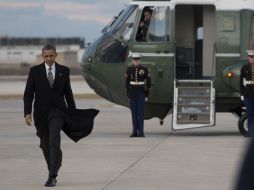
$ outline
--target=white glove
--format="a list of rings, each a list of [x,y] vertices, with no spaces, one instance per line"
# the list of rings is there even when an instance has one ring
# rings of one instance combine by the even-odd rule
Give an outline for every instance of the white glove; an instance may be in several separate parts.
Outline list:
[[[240,97],[241,101],[244,101],[244,96],[242,96]]]

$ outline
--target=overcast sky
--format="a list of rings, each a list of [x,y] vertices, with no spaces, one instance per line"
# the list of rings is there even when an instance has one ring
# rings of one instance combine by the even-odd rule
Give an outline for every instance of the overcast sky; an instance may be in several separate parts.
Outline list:
[[[86,37],[87,42],[91,42],[99,36],[100,32],[109,21],[131,2],[131,0],[0,0],[0,36],[5,35],[19,37]]]

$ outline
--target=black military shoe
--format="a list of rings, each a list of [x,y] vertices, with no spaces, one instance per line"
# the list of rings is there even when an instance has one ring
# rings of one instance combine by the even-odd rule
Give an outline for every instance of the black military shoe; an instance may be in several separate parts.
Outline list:
[[[56,186],[57,181],[56,178],[48,178],[48,179],[45,184],[46,187],[51,187]]]
[[[139,137],[145,137],[145,135],[144,134],[140,134]]]
[[[136,134],[131,134],[130,137],[138,137],[138,135]]]

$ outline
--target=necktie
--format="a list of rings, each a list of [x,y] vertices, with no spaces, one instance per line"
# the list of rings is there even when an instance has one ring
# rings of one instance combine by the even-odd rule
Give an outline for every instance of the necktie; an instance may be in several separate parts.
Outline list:
[[[50,67],[49,66],[48,73],[48,79],[51,89],[53,86],[54,81],[52,72],[51,70],[53,69]]]

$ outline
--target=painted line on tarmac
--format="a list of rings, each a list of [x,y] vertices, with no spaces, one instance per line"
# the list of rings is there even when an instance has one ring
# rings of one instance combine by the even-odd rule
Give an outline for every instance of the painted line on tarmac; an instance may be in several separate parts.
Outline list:
[[[90,93],[86,94],[74,94],[74,98],[79,99],[98,99],[102,98],[98,95],[93,93]],[[17,99],[23,99],[23,94],[0,94],[0,99],[2,100]]]
[[[171,136],[175,133],[174,132],[172,133],[171,133],[160,141],[153,146],[142,155],[135,161],[131,164],[119,174],[113,179],[111,180],[102,187],[101,190],[106,190],[111,185],[117,181],[120,177],[126,173],[138,163],[144,158],[158,147]]]

